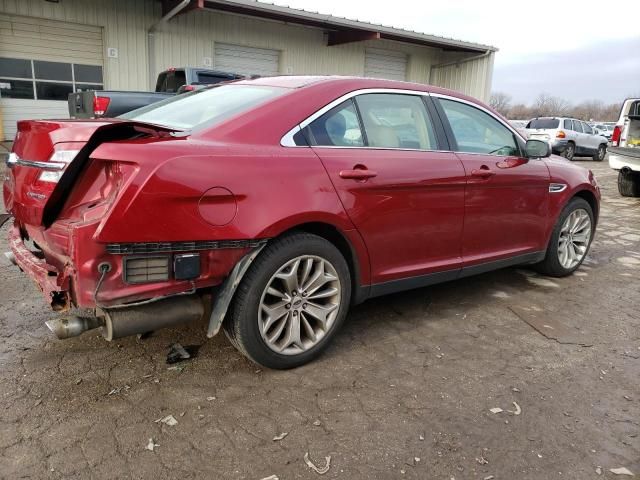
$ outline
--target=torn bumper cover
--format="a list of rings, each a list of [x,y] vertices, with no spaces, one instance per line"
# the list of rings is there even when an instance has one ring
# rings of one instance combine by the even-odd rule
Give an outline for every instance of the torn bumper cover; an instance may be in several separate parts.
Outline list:
[[[56,311],[65,311],[69,309],[70,305],[69,299],[70,273],[66,271],[60,272],[53,266],[48,264],[43,258],[40,258],[26,247],[21,237],[20,231],[18,226],[14,225],[11,229],[8,237],[9,245],[17,266],[34,280],[51,306]]]

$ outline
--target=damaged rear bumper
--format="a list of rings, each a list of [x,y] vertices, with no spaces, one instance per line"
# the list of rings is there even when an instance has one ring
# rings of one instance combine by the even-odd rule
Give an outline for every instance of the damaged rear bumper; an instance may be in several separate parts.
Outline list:
[[[54,266],[47,263],[45,259],[39,257],[26,247],[21,236],[19,227],[16,223],[11,229],[9,233],[8,240],[13,258],[17,266],[31,278],[38,286],[51,306],[56,311],[65,311],[69,309],[70,305],[69,291],[70,283],[70,272],[66,269],[60,273]]]

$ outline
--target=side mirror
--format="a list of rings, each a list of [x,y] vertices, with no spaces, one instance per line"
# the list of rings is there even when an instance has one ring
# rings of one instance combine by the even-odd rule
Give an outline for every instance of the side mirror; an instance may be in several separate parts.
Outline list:
[[[551,156],[551,149],[548,143],[540,140],[530,139],[526,141],[525,150],[525,154],[527,158],[545,158]]]

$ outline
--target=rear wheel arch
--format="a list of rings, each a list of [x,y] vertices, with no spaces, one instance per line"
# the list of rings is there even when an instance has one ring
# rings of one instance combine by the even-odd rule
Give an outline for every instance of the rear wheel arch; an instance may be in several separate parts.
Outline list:
[[[364,292],[360,281],[362,271],[361,262],[355,248],[345,233],[335,226],[329,223],[321,222],[307,222],[292,227],[280,233],[278,237],[286,235],[295,232],[304,232],[316,235],[328,241],[336,247],[345,259],[349,268],[351,274],[352,292],[352,304],[360,303],[366,299],[366,292]]]

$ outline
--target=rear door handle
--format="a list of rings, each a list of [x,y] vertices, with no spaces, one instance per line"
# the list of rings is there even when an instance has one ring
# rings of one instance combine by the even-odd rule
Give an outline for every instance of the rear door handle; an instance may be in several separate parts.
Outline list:
[[[484,166],[479,169],[475,169],[471,171],[471,175],[475,177],[486,178],[488,178],[495,175],[495,172],[491,171],[488,167]]]
[[[377,172],[371,170],[365,169],[353,169],[351,170],[343,170],[339,172],[339,176],[344,179],[364,180],[375,177],[377,176]]]

